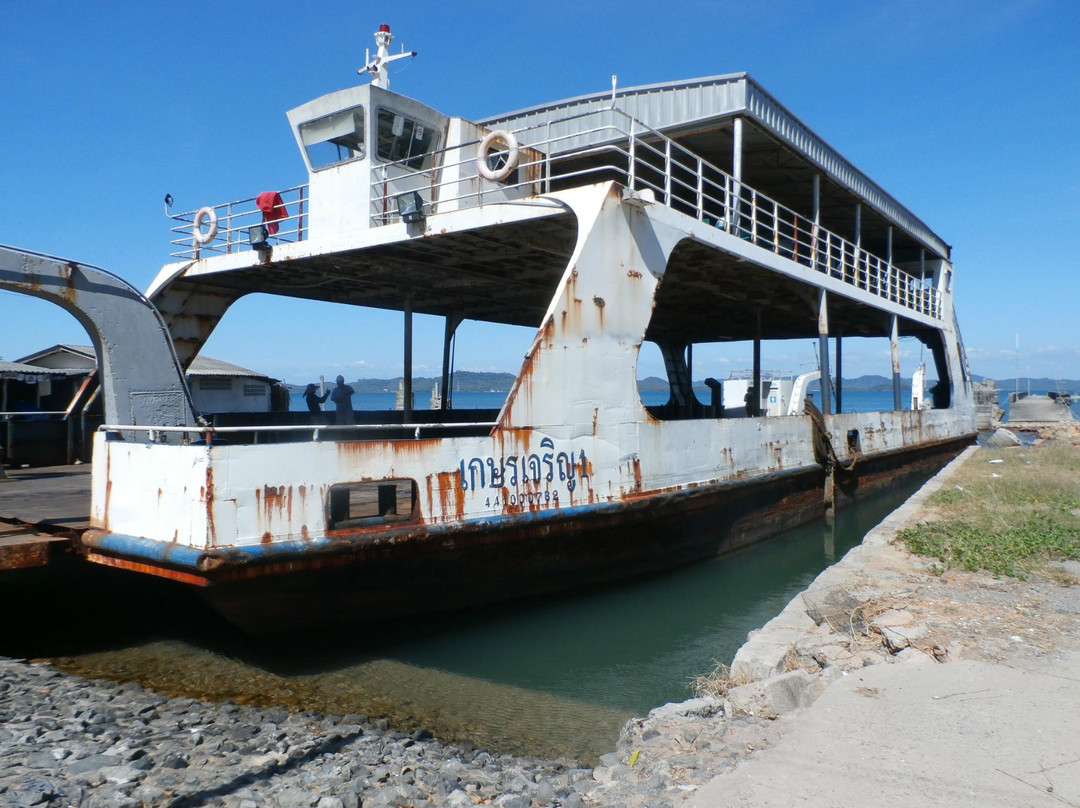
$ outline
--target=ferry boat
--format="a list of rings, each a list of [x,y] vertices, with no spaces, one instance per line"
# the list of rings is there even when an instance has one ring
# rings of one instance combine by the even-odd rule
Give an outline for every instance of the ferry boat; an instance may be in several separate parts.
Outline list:
[[[174,255],[146,293],[172,344],[166,351],[144,347],[131,377],[154,379],[152,364],[173,363],[154,383],[113,391],[113,419],[95,436],[91,529],[82,537],[82,552],[92,561],[196,584],[225,617],[254,631],[367,619],[550,593],[652,572],[723,553],[829,512],[955,455],[975,437],[972,384],[954,312],[951,247],[919,218],[867,177],[745,73],[607,90],[470,122],[389,90],[390,28],[382,25],[368,83],[324,95],[287,112],[308,180],[303,185],[174,215]],[[184,389],[183,373],[235,301],[253,292],[324,301],[403,313],[404,409],[358,413],[355,425],[312,424],[306,413],[269,414],[257,422],[201,421]],[[451,348],[456,329],[467,319],[536,330],[511,390],[499,411],[453,408]],[[877,412],[846,412],[841,402],[842,345],[878,337],[891,353],[893,408]],[[445,318],[441,397],[435,409],[414,409],[411,383],[412,319],[417,313]],[[739,341],[753,344],[753,367],[737,379],[711,380],[712,398],[700,401],[692,386],[694,348]],[[899,339],[914,336],[925,348],[936,383],[920,408],[901,406]],[[811,340],[820,366],[808,377],[771,380],[761,365],[761,348]],[[651,342],[664,359],[671,393],[665,405],[645,406],[636,388],[639,350]],[[153,414],[133,418],[135,395],[155,393]],[[814,379],[824,393],[819,407],[805,405]]]

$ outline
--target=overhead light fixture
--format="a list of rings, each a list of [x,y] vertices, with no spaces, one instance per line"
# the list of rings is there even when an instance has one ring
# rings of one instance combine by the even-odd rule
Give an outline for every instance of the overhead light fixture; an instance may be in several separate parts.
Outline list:
[[[408,223],[422,222],[425,217],[423,210],[423,199],[419,193],[415,192],[409,192],[396,196],[396,201],[398,212],[403,222]]]

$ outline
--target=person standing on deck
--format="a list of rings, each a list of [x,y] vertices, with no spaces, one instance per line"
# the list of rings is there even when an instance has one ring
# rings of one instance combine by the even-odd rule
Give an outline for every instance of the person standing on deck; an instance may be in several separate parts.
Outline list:
[[[330,394],[330,391],[326,391],[320,396],[314,383],[309,383],[304,392],[303,397],[310,413],[322,413],[322,403],[326,401]]]
[[[336,424],[350,424],[354,423],[354,416],[351,398],[354,393],[353,387],[344,384],[344,376],[338,375],[336,379],[336,385],[330,395],[331,400],[334,404],[336,409]]]

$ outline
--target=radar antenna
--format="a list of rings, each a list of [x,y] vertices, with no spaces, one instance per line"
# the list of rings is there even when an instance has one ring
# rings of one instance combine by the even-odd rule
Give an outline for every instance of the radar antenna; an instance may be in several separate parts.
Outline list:
[[[372,75],[372,85],[384,89],[389,89],[389,79],[387,66],[390,62],[407,57],[414,57],[418,54],[414,51],[406,53],[403,48],[400,53],[392,55],[388,54],[388,48],[393,39],[389,24],[381,24],[378,31],[374,34],[377,47],[377,52],[374,58],[371,58],[370,51],[366,49],[365,53],[366,65],[358,70],[358,74],[368,73]]]

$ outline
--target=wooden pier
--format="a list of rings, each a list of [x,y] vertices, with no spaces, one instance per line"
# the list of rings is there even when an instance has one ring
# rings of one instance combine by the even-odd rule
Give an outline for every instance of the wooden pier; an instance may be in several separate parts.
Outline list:
[[[6,475],[0,479],[0,571],[45,565],[56,553],[70,550],[89,525],[90,499],[90,464],[6,470]]]

